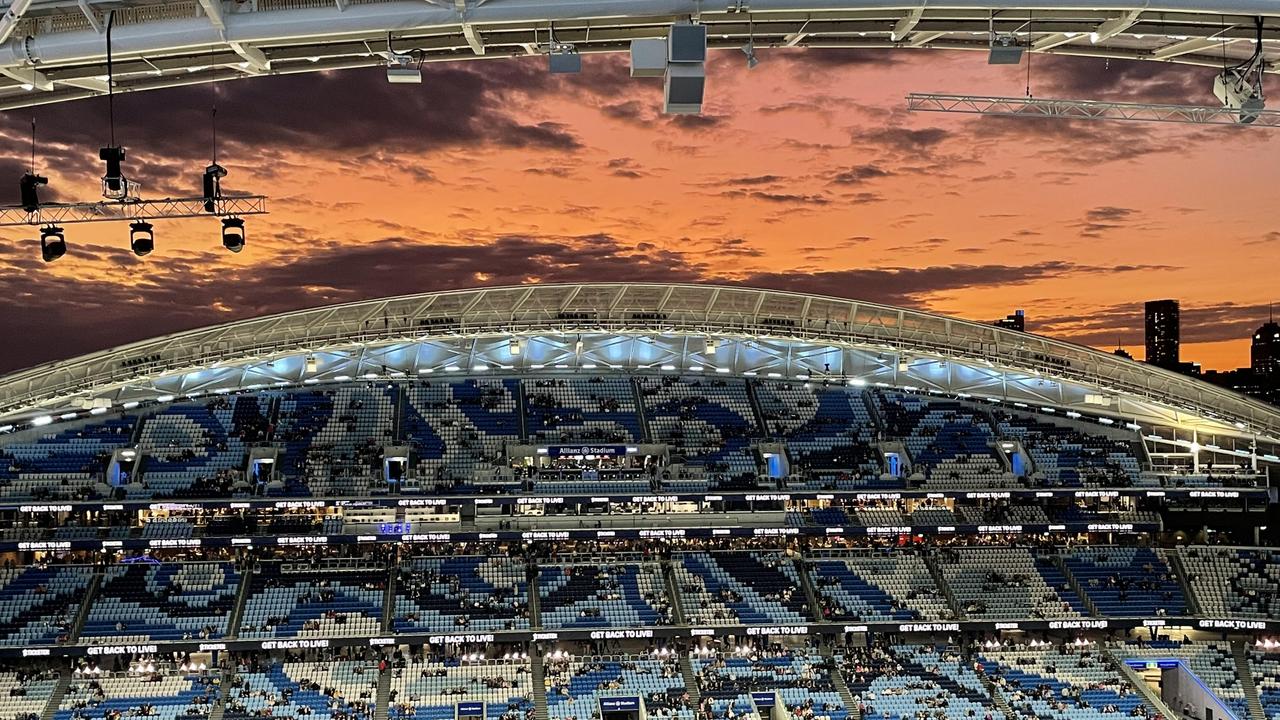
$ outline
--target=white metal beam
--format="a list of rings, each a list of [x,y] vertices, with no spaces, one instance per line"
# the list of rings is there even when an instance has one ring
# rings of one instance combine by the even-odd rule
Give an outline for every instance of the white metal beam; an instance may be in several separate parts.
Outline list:
[[[911,47],[920,47],[939,38],[946,36],[947,32],[914,32],[907,40],[907,45]]]
[[[269,72],[271,65],[270,61],[260,49],[243,43],[231,42],[230,47],[235,53],[244,59],[250,69],[258,73]]]
[[[13,79],[24,85],[30,86],[35,89],[47,92],[54,89],[53,83],[45,74],[30,67],[24,67],[8,68],[0,67],[0,73]]]
[[[1172,43],[1156,50],[1152,54],[1153,59],[1165,60],[1182,55],[1222,46],[1228,45],[1234,40],[1226,40],[1211,37],[1209,38],[1190,38]]]
[[[100,34],[104,32],[105,29],[95,10],[93,9],[89,0],[78,0],[78,6],[87,21],[94,30]]]
[[[1219,106],[1202,106],[1109,102],[1083,100],[955,95],[919,93],[908,94],[908,110],[920,112],[945,112],[1020,117],[1134,121],[1218,125],[1239,125],[1240,110]],[[1280,111],[1260,110],[1250,127],[1280,128]]]
[[[198,0],[199,5],[212,25],[219,30],[226,30],[226,25],[223,13],[221,0]]]
[[[891,39],[895,42],[901,42],[915,28],[922,16],[924,10],[923,6],[913,9],[896,23],[891,35]]]
[[[1135,24],[1142,13],[1142,9],[1136,9],[1107,21],[1098,26],[1089,36],[1090,41],[1095,45],[1123,32]]]
[[[1032,45],[1032,49],[1038,51],[1046,51],[1064,44],[1074,41],[1079,36],[1077,33],[1070,32],[1066,33],[1058,33],[1052,34],[1035,41]]]
[[[6,42],[12,35],[16,28],[18,23],[23,17],[32,4],[32,0],[12,0],[2,16],[0,16],[0,43]]]

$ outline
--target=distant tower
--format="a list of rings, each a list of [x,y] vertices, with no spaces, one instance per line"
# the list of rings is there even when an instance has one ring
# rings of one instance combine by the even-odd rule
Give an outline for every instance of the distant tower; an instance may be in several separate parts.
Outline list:
[[[1180,361],[1179,351],[1180,341],[1180,311],[1178,301],[1167,299],[1145,302],[1145,328],[1146,362],[1166,369],[1178,370]]]
[[[1275,322],[1272,313],[1268,321],[1257,329],[1253,335],[1251,347],[1251,369],[1257,378],[1280,379],[1280,325]]]
[[[1024,332],[1025,330],[1025,315],[1024,310],[1018,308],[1015,313],[1007,316],[1004,319],[998,320],[994,323],[997,327]]]

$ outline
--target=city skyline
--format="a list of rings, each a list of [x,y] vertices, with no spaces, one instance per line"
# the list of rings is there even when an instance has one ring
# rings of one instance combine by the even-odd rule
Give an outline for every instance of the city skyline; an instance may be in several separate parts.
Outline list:
[[[272,195],[272,215],[249,219],[245,253],[224,253],[213,220],[156,223],[157,251],[141,261],[127,252],[127,228],[68,226],[68,257],[45,266],[28,232],[5,231],[0,290],[16,302],[0,324],[12,336],[42,338],[7,352],[0,365],[9,370],[185,328],[341,301],[476,285],[589,280],[728,282],[865,299],[989,322],[1026,307],[1033,332],[1110,351],[1118,343],[1141,355],[1143,301],[1156,296],[1182,299],[1183,356],[1222,370],[1247,365],[1250,335],[1265,318],[1271,290],[1262,272],[1280,235],[1265,209],[1280,170],[1263,130],[967,118],[906,114],[901,97],[909,90],[958,90],[1016,95],[1023,91],[1026,68],[992,68],[981,53],[760,50],[761,65],[748,72],[739,53],[713,53],[709,67],[708,102],[702,117],[661,116],[661,83],[627,78],[624,56],[588,56],[578,77],[550,76],[537,59],[426,67],[423,86],[388,86],[377,69],[246,81],[117,97],[118,132],[130,154],[126,166],[151,196],[192,194],[209,159],[209,109],[215,95],[229,188]],[[95,196],[106,105],[98,100],[6,113],[0,126],[9,158],[0,169],[12,202],[27,161],[31,116],[37,119],[38,168],[52,180],[47,197],[62,201]],[[1031,87],[1040,96],[1095,97],[1177,102],[1207,102],[1212,72],[1166,65],[1036,57]],[[1257,160],[1239,184],[1207,181],[1228,171],[1232,152]],[[352,108],[338,119],[323,110],[337,96]]]

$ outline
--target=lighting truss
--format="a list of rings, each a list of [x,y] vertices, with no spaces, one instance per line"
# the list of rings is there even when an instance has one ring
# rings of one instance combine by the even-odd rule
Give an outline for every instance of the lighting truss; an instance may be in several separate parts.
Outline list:
[[[57,203],[41,204],[35,212],[28,212],[19,205],[0,206],[0,227],[6,227],[30,225],[111,222],[139,219],[161,219],[237,216],[267,214],[266,197],[257,195],[227,196],[215,199],[212,212],[206,209],[207,198],[186,198],[130,201],[126,202],[112,201],[61,204]]]
[[[916,112],[942,112],[976,114],[993,116],[1178,123],[1220,125],[1240,125],[1240,110],[1227,107],[1110,102],[1103,101],[915,93],[907,95],[908,110]],[[1262,110],[1250,125],[1275,128],[1280,126],[1280,111]]]

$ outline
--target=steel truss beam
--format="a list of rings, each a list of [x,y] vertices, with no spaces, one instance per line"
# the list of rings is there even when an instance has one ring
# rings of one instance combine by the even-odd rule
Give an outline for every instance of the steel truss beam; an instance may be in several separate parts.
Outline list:
[[[20,206],[0,206],[0,227],[49,224],[64,224],[119,221],[137,219],[165,219],[254,215],[267,213],[265,196],[231,196],[218,199],[212,212],[205,210],[205,198],[187,198],[152,200],[142,200],[134,202],[102,201],[104,202],[41,205],[38,210],[29,213]]]
[[[1013,117],[1023,117],[1179,123],[1220,125],[1240,125],[1238,110],[1220,107],[1109,102],[1082,100],[1026,98],[914,93],[907,95],[908,110],[918,112],[948,112]],[[1263,110],[1251,125],[1271,128],[1280,127],[1280,111]]]

